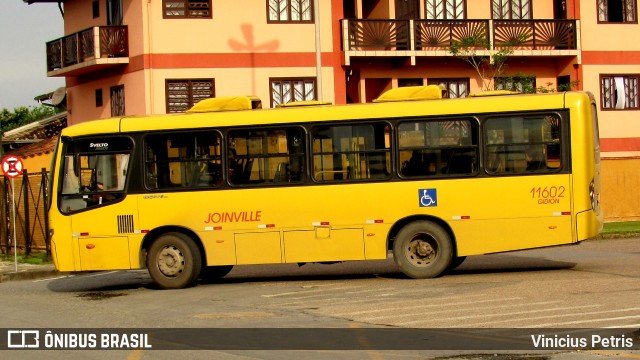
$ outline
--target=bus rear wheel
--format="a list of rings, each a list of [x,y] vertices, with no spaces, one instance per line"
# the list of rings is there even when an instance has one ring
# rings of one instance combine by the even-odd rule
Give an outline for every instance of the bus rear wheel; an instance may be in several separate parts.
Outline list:
[[[446,271],[451,262],[453,254],[453,247],[451,239],[449,235],[441,226],[429,221],[414,221],[401,229],[398,234],[394,242],[393,247],[394,260],[404,274],[412,278],[420,279],[437,277]]]
[[[199,251],[193,240],[189,237],[180,233],[166,233],[157,238],[151,245],[147,258],[147,266],[150,276],[158,286],[164,289],[177,289],[187,287],[194,283],[197,279],[201,269],[201,256]]]

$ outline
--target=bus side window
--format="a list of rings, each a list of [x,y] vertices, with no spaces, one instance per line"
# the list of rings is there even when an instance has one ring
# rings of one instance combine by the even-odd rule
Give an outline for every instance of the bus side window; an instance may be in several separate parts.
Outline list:
[[[466,119],[453,119],[449,120],[425,120],[401,123],[398,128],[399,161],[402,165],[400,172],[400,176],[405,178],[439,176],[471,176],[477,172],[478,146],[478,131],[477,122]]]
[[[516,115],[504,117],[495,117],[487,119],[485,123],[485,138],[486,146],[485,169],[490,174],[516,174],[545,173],[557,171],[561,168],[560,128],[560,117],[555,114],[535,114],[533,115]]]
[[[197,131],[199,132],[169,133],[161,133],[150,135],[145,138],[145,179],[146,187],[150,189],[163,189],[209,187],[219,186],[222,182],[221,136],[217,132],[207,131]]]
[[[390,125],[381,122],[364,125],[343,125],[319,126],[312,131],[313,150],[312,163],[314,180],[319,182],[332,181],[342,181],[380,179],[387,179],[390,175]]]
[[[233,185],[269,185],[295,183],[303,181],[304,167],[304,131],[298,127],[286,127],[273,129],[247,129],[230,131],[227,140],[228,157],[227,162],[229,183]]]

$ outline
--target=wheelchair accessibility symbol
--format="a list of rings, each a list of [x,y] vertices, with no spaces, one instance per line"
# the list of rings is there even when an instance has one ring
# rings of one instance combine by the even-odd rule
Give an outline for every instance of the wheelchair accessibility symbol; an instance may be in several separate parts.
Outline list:
[[[420,207],[432,207],[437,206],[437,194],[436,189],[420,189],[419,192],[419,201]]]

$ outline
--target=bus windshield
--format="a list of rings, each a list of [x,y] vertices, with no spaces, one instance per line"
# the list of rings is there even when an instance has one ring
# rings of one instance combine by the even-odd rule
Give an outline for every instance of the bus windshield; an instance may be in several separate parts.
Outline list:
[[[126,143],[118,144],[123,141],[115,141],[112,145],[120,145],[109,151],[110,142],[80,142],[67,144],[62,171],[62,185],[60,201],[60,209],[63,213],[67,213],[109,204],[123,198],[130,155],[130,147]]]

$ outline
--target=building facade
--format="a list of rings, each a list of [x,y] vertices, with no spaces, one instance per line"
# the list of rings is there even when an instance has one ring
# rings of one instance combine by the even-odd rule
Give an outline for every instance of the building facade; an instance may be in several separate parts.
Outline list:
[[[390,88],[412,85],[440,84],[446,88],[448,97],[462,97],[474,92],[496,88],[506,88],[524,91],[556,91],[571,88],[592,91],[598,102],[604,178],[603,207],[609,221],[640,220],[640,177],[636,176],[640,167],[640,102],[638,88],[640,73],[640,43],[631,40],[640,35],[636,0],[347,0],[90,0],[64,0],[61,7],[64,11],[65,37],[47,42],[47,75],[66,77],[68,124],[113,116],[183,112],[202,98],[246,94],[260,97],[265,108],[292,101],[318,99],[335,103],[368,102]],[[506,67],[499,73],[480,73],[461,57],[452,56],[451,46],[466,39],[479,39],[468,50],[475,58],[487,60],[507,49]],[[50,2],[56,0],[24,0],[29,3]]]

